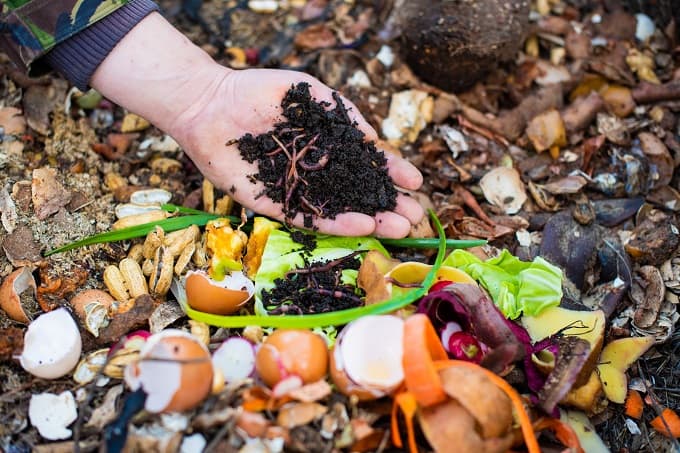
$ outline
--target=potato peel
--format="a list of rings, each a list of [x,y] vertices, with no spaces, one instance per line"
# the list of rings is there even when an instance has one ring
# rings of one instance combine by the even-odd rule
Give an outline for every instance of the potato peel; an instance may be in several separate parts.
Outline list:
[[[511,401],[503,392],[482,373],[472,368],[464,368],[448,367],[439,372],[444,390],[448,395],[459,403],[476,421],[484,439],[500,437],[507,435],[513,422]]]

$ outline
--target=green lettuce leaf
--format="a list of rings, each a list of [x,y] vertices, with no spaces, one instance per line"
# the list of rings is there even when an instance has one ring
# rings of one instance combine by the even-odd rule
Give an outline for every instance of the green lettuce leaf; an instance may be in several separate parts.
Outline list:
[[[499,256],[483,261],[465,250],[455,250],[444,260],[443,265],[456,267],[466,272],[488,291],[495,303],[508,319],[515,319],[523,315],[536,316],[546,308],[559,305],[562,297],[562,270],[540,257],[535,258],[532,262],[525,262],[514,256],[508,250],[503,250]]]
[[[263,252],[261,264],[255,278],[255,312],[259,315],[267,314],[260,297],[263,290],[271,290],[274,286],[274,281],[279,278],[283,278],[287,272],[305,265],[305,255],[310,262],[334,260],[348,255],[356,251],[362,251],[377,250],[389,256],[388,252],[377,239],[370,237],[346,237],[322,235],[315,235],[316,247],[308,256],[302,245],[293,241],[288,231],[278,229],[271,231]],[[345,270],[342,274],[342,283],[356,285],[357,271]]]

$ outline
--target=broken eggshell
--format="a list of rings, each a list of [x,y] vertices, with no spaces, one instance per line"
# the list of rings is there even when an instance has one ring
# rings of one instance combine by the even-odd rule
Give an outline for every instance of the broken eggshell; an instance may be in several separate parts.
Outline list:
[[[70,302],[75,312],[87,330],[97,338],[99,335],[99,329],[107,326],[110,320],[109,315],[109,311],[114,301],[113,297],[103,290],[93,289],[88,289],[80,292],[73,297]]]
[[[255,291],[253,282],[240,271],[229,272],[221,281],[214,280],[205,271],[188,272],[185,278],[185,286],[187,303],[192,308],[202,312],[220,315],[228,315],[235,312],[252,297]]]
[[[71,392],[65,391],[58,395],[50,393],[35,394],[31,396],[28,411],[29,419],[31,423],[38,431],[43,438],[50,440],[68,439],[72,433],[67,427],[77,419],[77,409],[75,400]]]
[[[6,312],[9,317],[15,321],[28,324],[31,319],[24,309],[21,300],[21,296],[29,289],[35,298],[36,284],[30,269],[26,266],[16,270],[7,276],[0,287],[0,309]]]
[[[331,361],[331,377],[341,392],[350,395],[354,395],[361,400],[375,399],[390,394],[400,386],[404,378],[402,362],[403,356],[403,344],[404,322],[401,318],[391,315],[369,315],[358,319],[347,325],[338,336],[333,351]],[[380,338],[379,343],[374,340]]]
[[[250,341],[245,338],[239,337],[231,337],[226,340],[213,352],[212,359],[214,368],[220,370],[225,382],[236,382],[248,378],[254,373],[256,352],[255,347]]]
[[[267,386],[274,387],[282,381],[291,378],[299,378],[305,384],[317,381],[325,377],[328,369],[328,347],[323,337],[307,329],[278,329],[268,336],[257,351],[255,365],[258,375]]]
[[[64,376],[74,368],[78,362],[82,348],[82,342],[78,326],[66,308],[59,309],[43,314],[30,324],[24,337],[24,348],[20,358],[20,363],[26,371],[38,377],[46,379],[54,379]]]
[[[518,171],[513,168],[505,167],[497,167],[484,175],[480,182],[480,186],[486,199],[492,204],[502,209],[505,213],[510,215],[515,214],[520,210],[527,198],[525,188]]]
[[[141,349],[138,362],[129,364],[125,369],[125,381],[133,391],[142,388],[147,394],[145,409],[151,413],[168,412],[179,412],[193,408],[209,395],[213,384],[213,368],[209,351],[205,345],[189,333],[175,329],[168,329],[150,337]]]

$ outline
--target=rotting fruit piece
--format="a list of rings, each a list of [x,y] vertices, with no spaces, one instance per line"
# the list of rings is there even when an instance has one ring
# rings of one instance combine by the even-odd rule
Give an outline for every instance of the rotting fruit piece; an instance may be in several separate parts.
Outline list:
[[[217,219],[209,222],[206,226],[206,246],[211,255],[209,274],[214,280],[221,281],[228,272],[243,269],[242,259],[244,250],[248,240],[247,235],[240,230],[236,230],[232,229],[229,219]]]
[[[597,369],[600,378],[602,382],[604,392],[608,399],[614,403],[623,404],[628,391],[626,370],[644,354],[654,343],[654,337],[630,337],[628,338],[623,338],[612,341],[606,345],[602,352]]]
[[[574,385],[574,389],[586,383],[596,364],[602,350],[606,321],[604,312],[600,310],[590,311],[579,311],[571,310],[560,307],[551,307],[546,309],[537,316],[525,316],[521,318],[521,323],[526,329],[534,343],[556,334],[575,336],[587,341],[590,345],[590,351],[587,359]]]

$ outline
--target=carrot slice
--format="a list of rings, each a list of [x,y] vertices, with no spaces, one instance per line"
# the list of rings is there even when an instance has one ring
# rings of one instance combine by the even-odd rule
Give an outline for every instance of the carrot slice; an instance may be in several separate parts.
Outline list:
[[[630,389],[627,397],[625,403],[625,414],[630,417],[636,419],[640,419],[643,413],[644,405],[643,400],[639,392],[633,389]]]
[[[665,408],[660,415],[654,418],[649,424],[657,431],[665,436],[677,438],[680,437],[680,418],[676,412],[669,408]]]
[[[409,449],[410,453],[417,453],[418,451],[415,439],[413,420],[417,410],[417,402],[412,393],[404,391],[396,395],[394,399],[391,417],[392,443],[398,448],[402,448],[403,444],[399,433],[399,429],[397,419],[397,408],[401,410],[404,416],[406,425]]]
[[[552,418],[542,418],[535,423],[533,427],[535,431],[541,431],[547,429],[553,431],[558,440],[566,447],[568,447],[570,452],[579,453],[584,453],[584,452],[579,439],[572,427],[558,419]]]
[[[412,393],[418,403],[423,406],[430,406],[445,401],[448,397],[444,391],[434,361],[447,359],[448,357],[435,330],[427,316],[423,314],[414,314],[406,319],[404,327],[404,334],[403,341],[404,349],[402,362],[404,370],[404,381],[408,391]]]

